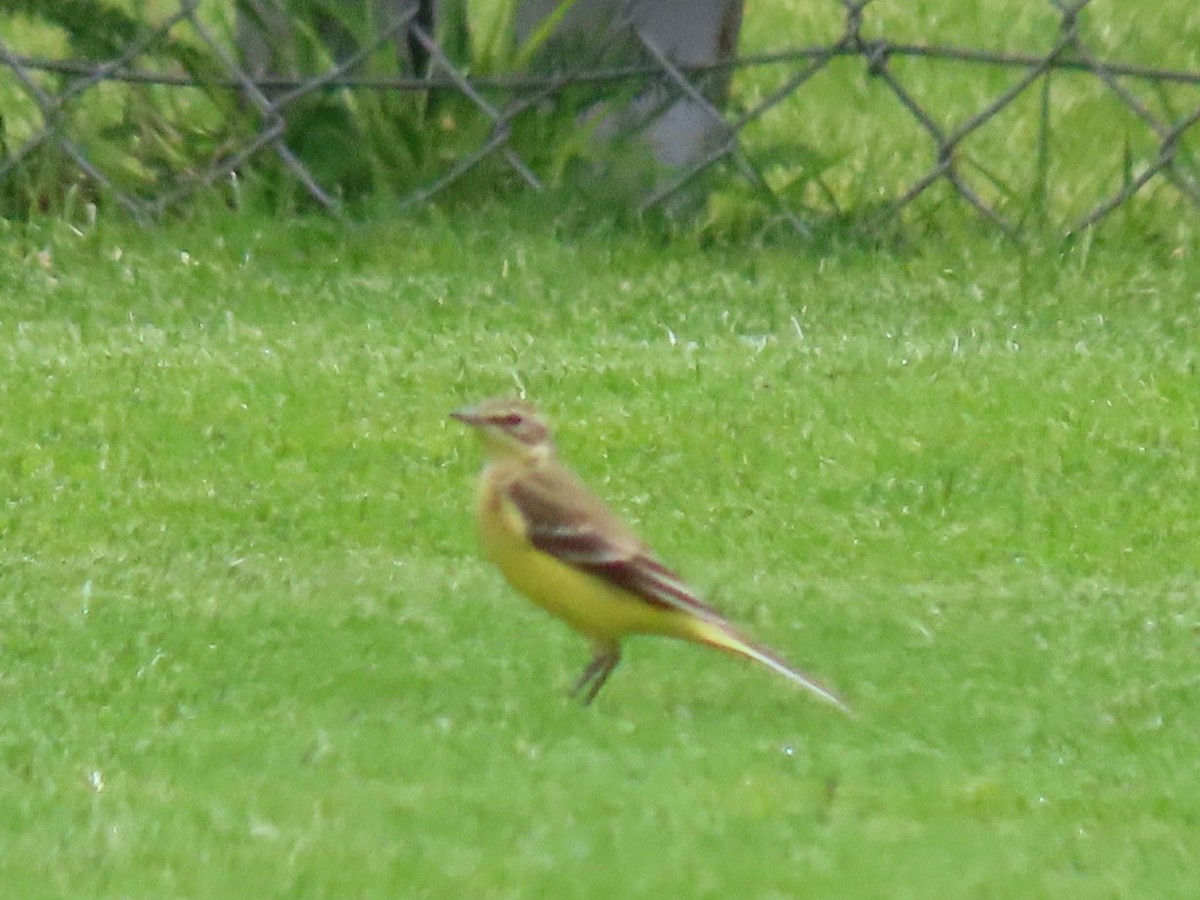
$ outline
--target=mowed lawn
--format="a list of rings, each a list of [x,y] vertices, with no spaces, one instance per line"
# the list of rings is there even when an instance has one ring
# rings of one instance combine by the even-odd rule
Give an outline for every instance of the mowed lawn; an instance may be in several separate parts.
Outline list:
[[[156,230],[6,226],[0,249],[0,883],[11,897],[1184,896],[1194,890],[1200,834],[1200,275],[1194,243],[1127,239],[1116,226],[1094,243],[1030,251],[976,236],[910,248],[701,247],[696,240],[520,227],[514,216],[479,214],[357,228],[225,218]],[[480,448],[446,413],[466,401],[523,390],[555,419],[562,454],[718,607],[785,656],[839,687],[857,712],[846,718],[765,670],[705,649],[638,639],[592,708],[572,704],[564,691],[589,656],[585,643],[514,594],[478,555],[469,514]]]

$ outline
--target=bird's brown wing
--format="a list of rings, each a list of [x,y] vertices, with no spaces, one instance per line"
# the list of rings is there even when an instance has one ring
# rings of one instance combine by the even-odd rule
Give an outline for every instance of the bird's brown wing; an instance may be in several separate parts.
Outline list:
[[[526,525],[526,537],[534,547],[577,569],[604,580],[652,605],[684,612],[708,621],[725,624],[725,620],[715,611],[700,601],[677,575],[658,561],[642,541],[573,475],[564,469],[547,468],[525,473],[505,486],[505,495],[519,510]]]

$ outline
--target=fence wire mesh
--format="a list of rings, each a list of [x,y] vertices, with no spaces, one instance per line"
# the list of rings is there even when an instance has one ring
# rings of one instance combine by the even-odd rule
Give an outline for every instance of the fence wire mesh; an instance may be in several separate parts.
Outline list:
[[[580,90],[656,98],[642,122],[681,100],[707,116],[713,138],[684,161],[659,169],[637,200],[643,210],[665,207],[703,181],[707,192],[757,206],[802,232],[831,217],[885,225],[907,214],[928,215],[953,205],[1013,234],[1035,220],[1073,233],[1141,201],[1155,216],[1199,209],[1200,41],[1182,38],[1177,21],[1143,12],[1137,28],[1114,40],[1108,20],[1129,11],[1084,0],[1030,0],[1006,30],[993,32],[998,47],[956,43],[951,25],[921,29],[886,0],[813,0],[802,7],[781,0],[770,21],[757,22],[758,6],[747,10],[739,56],[704,66],[680,66],[630,20],[620,36],[637,53],[590,70],[505,72],[470,61],[418,18],[416,5],[347,55],[312,54],[312,70],[267,77],[241,58],[230,1],[164,0],[114,29],[123,39],[87,41],[60,19],[0,13],[0,215],[110,199],[140,220],[152,221],[214,189],[237,203],[238,184],[269,167],[294,195],[338,213],[347,193],[338,140],[369,140],[343,117],[387,123],[371,165],[403,203],[428,202],[480,177],[504,177],[536,191],[558,182],[567,151],[546,152],[546,110]],[[367,63],[399,38],[425,52],[427,71],[378,75]],[[597,124],[575,104],[563,143],[577,150]],[[732,81],[730,102],[716,103],[708,86],[713,79]],[[327,103],[314,129],[312,103]],[[330,97],[338,98],[340,113],[328,113]],[[947,19],[961,5],[946,2]],[[781,34],[795,45],[776,46]]]

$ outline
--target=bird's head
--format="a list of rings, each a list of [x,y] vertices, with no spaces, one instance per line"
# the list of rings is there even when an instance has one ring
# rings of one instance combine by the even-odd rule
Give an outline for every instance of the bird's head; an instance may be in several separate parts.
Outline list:
[[[477,429],[490,456],[504,458],[538,459],[554,453],[552,435],[544,417],[533,405],[521,400],[497,398],[486,400],[478,404],[454,411],[450,416]]]

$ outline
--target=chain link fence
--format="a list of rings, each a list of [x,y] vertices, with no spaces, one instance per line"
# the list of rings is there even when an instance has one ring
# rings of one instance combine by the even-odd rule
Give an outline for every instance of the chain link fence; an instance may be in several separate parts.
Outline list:
[[[704,143],[639,180],[632,201],[642,210],[662,209],[698,193],[719,210],[755,210],[804,234],[832,219],[881,228],[901,219],[964,210],[1006,233],[1018,233],[1034,222],[1077,233],[1124,209],[1153,217],[1189,215],[1200,209],[1200,23],[1076,0],[1037,0],[1004,6],[1013,18],[995,21],[993,48],[955,42],[954,23],[906,18],[906,4],[877,0],[780,0],[747,9],[738,54],[701,65],[681,65],[630,16],[604,32],[624,50],[588,69],[537,66],[491,32],[489,52],[479,50],[480,24],[460,22],[457,35],[432,27],[418,2],[336,54],[308,32],[307,70],[267,74],[240,49],[231,0],[160,0],[134,16],[96,2],[64,1],[55,17],[26,2],[0,14],[0,215],[113,202],[146,222],[214,193],[237,205],[248,181],[260,180],[267,194],[341,213],[354,193],[383,185],[404,205],[467,194],[498,182],[538,191],[564,183],[572,164],[595,159],[600,108],[637,110],[621,120],[632,134],[682,102],[705,119]],[[101,8],[112,22],[69,21],[69,13],[93,15]],[[964,5],[945,0],[947,18]],[[477,46],[465,46],[466,24]]]

